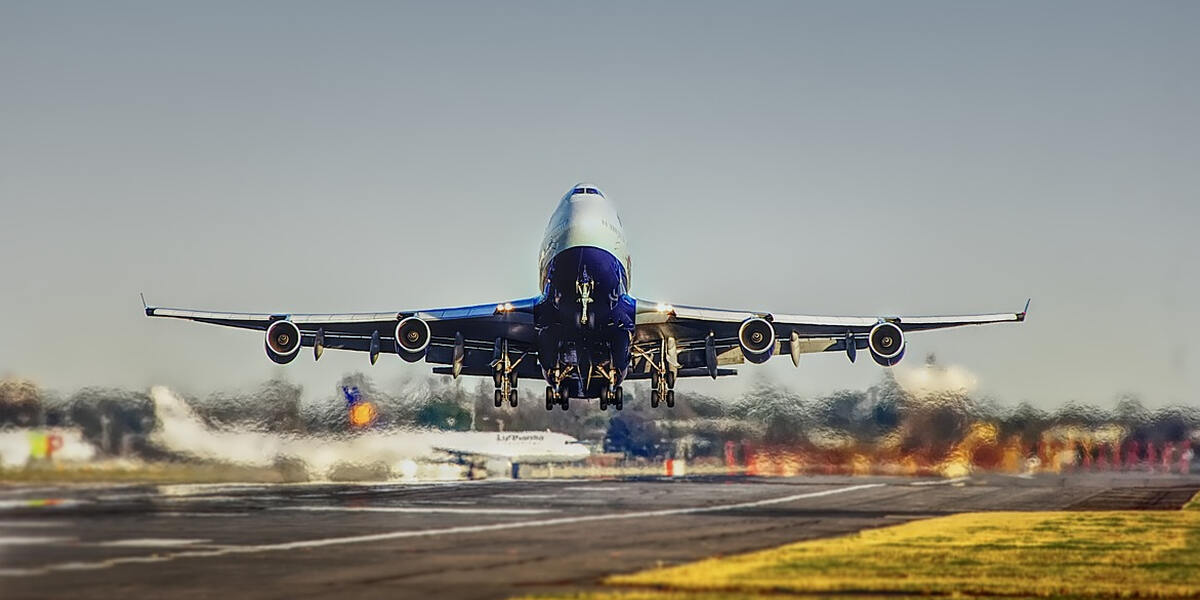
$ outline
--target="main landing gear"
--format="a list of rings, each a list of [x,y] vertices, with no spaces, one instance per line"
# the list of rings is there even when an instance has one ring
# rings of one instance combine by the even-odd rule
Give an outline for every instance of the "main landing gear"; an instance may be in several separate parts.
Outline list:
[[[493,374],[493,379],[495,387],[494,394],[494,406],[498,408],[502,406],[506,400],[512,408],[518,406],[518,393],[517,388],[518,380],[517,373],[514,371],[507,375],[503,374],[500,370],[496,370]]]
[[[565,385],[561,385],[557,388],[548,385],[545,389],[545,406],[548,411],[553,410],[554,406],[558,406],[564,411],[569,409],[569,391]]]
[[[606,410],[611,406],[619,411],[623,409],[623,391],[621,386],[610,386],[605,387],[601,392],[599,403],[601,410]]]
[[[665,402],[668,408],[674,408],[675,404],[675,395],[674,386],[676,381],[677,375],[676,371],[669,369],[664,369],[665,373],[661,373],[657,370],[652,371],[651,376],[652,389],[651,394],[651,408],[657,408],[661,402]]]
[[[494,388],[494,406],[498,408],[502,406],[506,400],[511,407],[518,407],[518,373],[517,368],[524,356],[519,357],[516,361],[510,359],[507,340],[497,339],[492,365]]]

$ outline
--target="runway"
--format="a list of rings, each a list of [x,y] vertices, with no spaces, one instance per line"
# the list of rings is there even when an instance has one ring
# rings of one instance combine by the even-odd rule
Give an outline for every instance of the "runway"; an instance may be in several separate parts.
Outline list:
[[[4,598],[219,597],[286,598],[502,598],[522,594],[585,589],[604,575],[746,551],[957,512],[987,510],[1174,509],[1200,490],[1200,477],[1138,473],[1022,477],[983,475],[953,480],[870,477],[724,478],[490,481],[442,483],[140,485],[0,486],[0,587]]]

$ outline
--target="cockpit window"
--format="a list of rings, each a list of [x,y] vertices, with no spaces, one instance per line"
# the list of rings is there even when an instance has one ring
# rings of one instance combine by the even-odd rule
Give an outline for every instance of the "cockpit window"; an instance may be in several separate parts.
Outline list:
[[[587,193],[586,189],[584,188],[576,188],[573,190],[573,194],[582,194]]]

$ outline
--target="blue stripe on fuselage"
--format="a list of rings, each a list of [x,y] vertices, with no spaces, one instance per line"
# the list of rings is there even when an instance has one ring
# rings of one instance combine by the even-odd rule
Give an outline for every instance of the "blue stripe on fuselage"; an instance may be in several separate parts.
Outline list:
[[[544,290],[548,299],[557,299],[563,325],[579,319],[574,314],[582,308],[577,286],[585,277],[593,282],[589,307],[594,313],[595,322],[600,326],[610,322],[610,311],[615,301],[627,292],[627,274],[621,261],[609,251],[592,246],[579,246],[566,249],[558,253],[550,262]]]

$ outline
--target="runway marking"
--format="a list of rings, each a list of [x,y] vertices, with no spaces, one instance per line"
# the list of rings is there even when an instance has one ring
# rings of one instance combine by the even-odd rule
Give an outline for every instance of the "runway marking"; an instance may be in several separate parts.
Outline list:
[[[567,487],[561,488],[565,491],[576,491],[597,492],[620,491],[624,488],[618,487],[583,486],[576,486],[572,487]]]
[[[151,516],[166,517],[242,517],[249,516],[250,512],[190,512],[171,511],[155,513]]]
[[[211,541],[207,539],[182,539],[160,538],[134,538],[101,542],[96,545],[108,547],[171,547],[186,546],[207,543]]]
[[[230,546],[201,550],[190,550],[141,556],[119,557],[91,562],[62,563],[23,569],[0,569],[0,576],[26,576],[46,574],[54,571],[109,568],[124,564],[165,562],[180,558],[198,558],[217,557],[235,554],[250,554],[372,542],[409,538],[486,532],[521,528],[544,527],[589,522],[719,512],[764,506],[839,494],[886,486],[882,483],[873,483],[731,504],[555,518],[536,521],[527,521],[419,530],[405,530],[363,535],[244,546]]]
[[[31,499],[11,500],[0,500],[0,510],[14,508],[62,508],[73,507],[88,503],[88,501],[75,499],[49,498],[29,498]]]
[[[9,536],[7,537],[0,537],[0,546],[23,545],[31,545],[52,544],[64,542],[74,542],[78,538],[70,537],[38,536]]]
[[[965,476],[961,477],[943,480],[929,481],[914,482],[909,485],[913,486],[923,486],[946,485],[964,482],[970,480],[971,476]]]
[[[400,513],[415,513],[419,514],[430,513],[514,515],[541,514],[554,511],[547,509],[512,509],[490,508],[457,508],[432,506],[426,507],[349,507],[327,506],[297,506],[293,507],[274,507],[269,510],[286,511],[310,511],[319,512],[323,511],[340,512],[377,512]]]
[[[31,521],[9,520],[0,521],[0,528],[11,527],[39,528],[50,527],[59,527],[71,525],[69,521]]]

